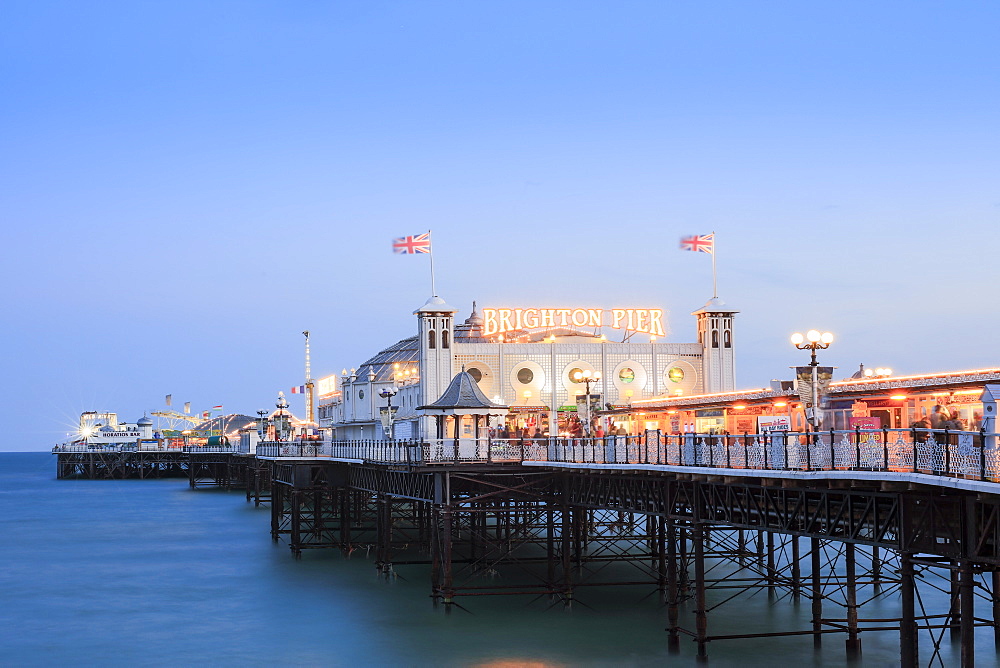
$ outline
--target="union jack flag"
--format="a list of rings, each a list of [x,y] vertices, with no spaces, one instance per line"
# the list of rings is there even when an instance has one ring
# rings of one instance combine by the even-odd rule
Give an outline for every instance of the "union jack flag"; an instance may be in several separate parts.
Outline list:
[[[410,236],[394,239],[392,244],[394,253],[403,254],[430,253],[431,247],[430,232],[414,236]]]
[[[714,233],[706,235],[694,235],[680,239],[680,249],[688,251],[702,252],[714,254]]]

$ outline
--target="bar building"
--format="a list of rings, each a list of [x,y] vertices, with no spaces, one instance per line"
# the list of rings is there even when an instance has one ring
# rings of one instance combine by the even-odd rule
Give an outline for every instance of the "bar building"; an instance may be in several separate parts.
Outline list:
[[[320,396],[319,416],[321,426],[334,429],[337,440],[384,438],[380,413],[391,405],[395,410],[394,435],[396,439],[436,438],[437,423],[419,408],[436,403],[457,373],[464,370],[474,379],[485,397],[510,411],[503,419],[512,428],[524,428],[554,435],[565,431],[570,421],[581,418],[589,399],[591,412],[626,407],[636,401],[731,391],[735,390],[735,341],[732,323],[737,312],[715,297],[692,314],[697,320],[698,342],[678,343],[666,341],[662,309],[522,308],[473,310],[464,321],[456,322],[457,310],[436,295],[415,311],[417,334],[390,345],[352,370],[343,370],[338,382],[339,391]],[[588,384],[574,380],[578,372],[600,373],[600,380]],[[475,436],[472,419],[461,425],[462,436]],[[611,342],[602,331],[609,328],[621,333],[621,341]]]

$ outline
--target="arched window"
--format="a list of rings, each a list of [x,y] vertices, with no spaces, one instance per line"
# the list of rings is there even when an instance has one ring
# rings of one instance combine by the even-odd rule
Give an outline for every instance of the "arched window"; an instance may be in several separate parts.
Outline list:
[[[718,348],[719,346],[718,330],[712,329],[712,348]]]
[[[732,346],[731,335],[731,331],[727,329],[724,332],[724,348],[731,348]]]
[[[436,334],[434,330],[430,330],[428,333],[428,348],[432,349],[436,348]]]
[[[450,347],[449,342],[450,344],[449,337],[449,330],[443,330],[441,340],[441,347],[446,349]]]

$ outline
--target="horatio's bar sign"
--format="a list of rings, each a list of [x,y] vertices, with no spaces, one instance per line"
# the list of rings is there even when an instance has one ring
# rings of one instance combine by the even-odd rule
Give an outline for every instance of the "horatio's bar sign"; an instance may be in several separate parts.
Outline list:
[[[663,309],[584,309],[528,308],[524,309],[496,308],[483,308],[482,313],[483,321],[483,335],[490,336],[514,330],[563,327],[608,327],[646,333],[656,336],[664,336],[662,320]]]

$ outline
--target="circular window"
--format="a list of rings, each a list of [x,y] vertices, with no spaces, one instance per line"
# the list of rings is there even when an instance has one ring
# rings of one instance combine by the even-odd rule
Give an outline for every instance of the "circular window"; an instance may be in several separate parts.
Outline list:
[[[468,369],[467,372],[478,384],[482,379],[483,375],[480,369],[474,367]]]
[[[667,377],[671,382],[678,383],[683,382],[685,375],[684,370],[679,367],[672,367],[667,373]]]
[[[568,375],[570,382],[575,383],[579,383],[583,372],[580,368],[574,367],[569,371]]]
[[[519,382],[526,385],[531,383],[534,379],[534,374],[532,370],[528,368],[521,368],[517,373],[517,378]]]
[[[625,367],[620,370],[618,375],[621,382],[626,383],[632,383],[635,379],[635,373],[633,369],[629,367]]]
[[[358,397],[359,395],[359,399],[364,399],[364,390],[362,389],[363,390],[359,390]]]

